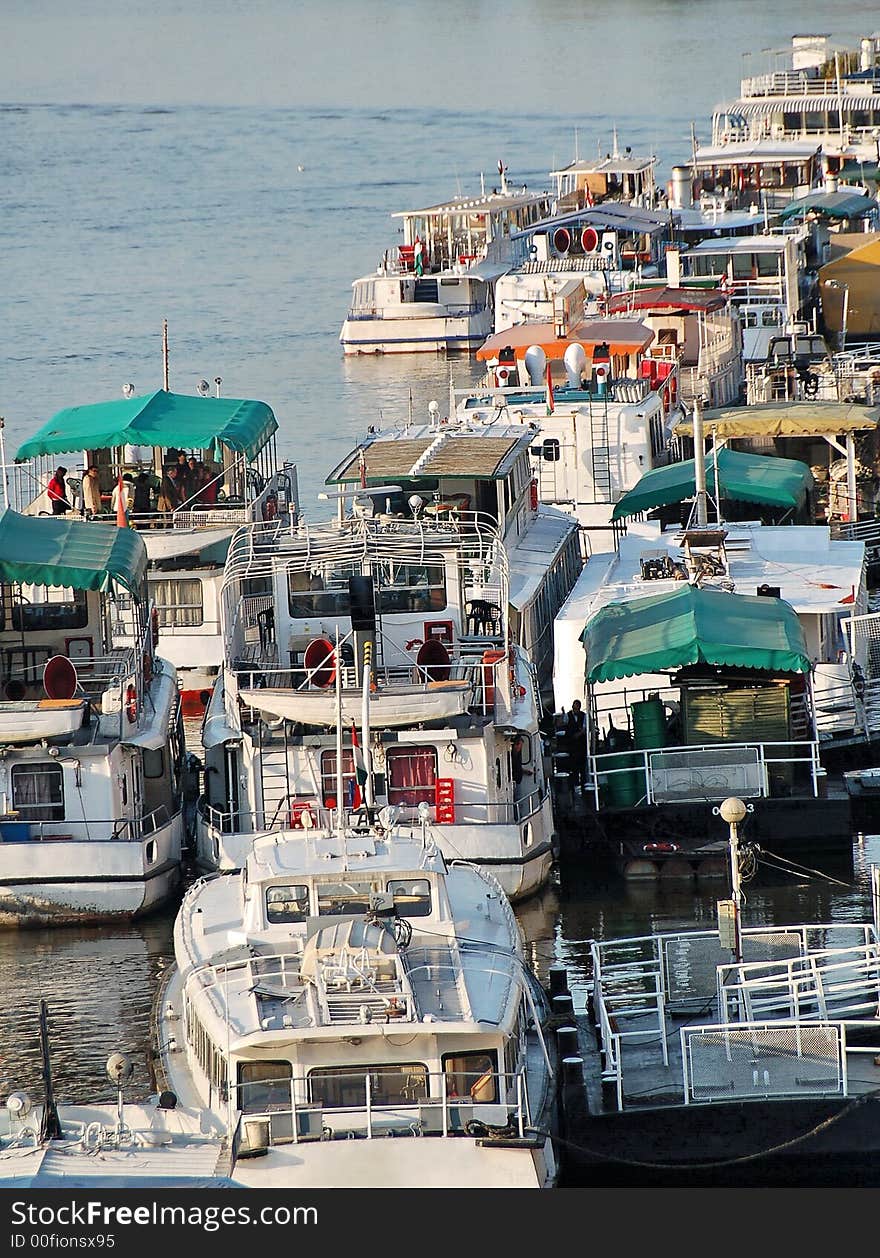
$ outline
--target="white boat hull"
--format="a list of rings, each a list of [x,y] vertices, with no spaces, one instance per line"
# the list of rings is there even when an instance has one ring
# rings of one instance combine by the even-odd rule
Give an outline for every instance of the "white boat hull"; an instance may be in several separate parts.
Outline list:
[[[465,680],[407,687],[396,685],[385,693],[380,689],[373,693],[370,700],[370,719],[374,728],[408,727],[430,720],[446,720],[467,712],[473,697],[473,685]],[[298,690],[259,688],[240,690],[242,703],[272,717],[314,726],[336,726],[336,696],[332,687],[327,689]],[[344,722],[360,724],[363,702],[361,692],[342,692],[342,716]]]
[[[184,828],[183,815],[179,814],[167,825],[138,841],[50,839],[0,842],[0,928],[62,925],[139,917],[155,910],[175,893],[180,881],[180,860]]]
[[[388,353],[443,352],[475,352],[492,331],[492,314],[488,309],[469,317],[399,317],[347,319],[342,327],[340,342],[346,355]]]

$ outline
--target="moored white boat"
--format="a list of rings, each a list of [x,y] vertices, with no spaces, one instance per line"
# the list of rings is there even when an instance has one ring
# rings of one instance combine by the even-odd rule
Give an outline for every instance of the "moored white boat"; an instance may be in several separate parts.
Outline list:
[[[0,705],[0,798],[0,926],[54,925],[140,916],[168,900],[179,884],[184,825],[182,809],[183,742],[177,681],[174,666],[156,655],[145,582],[147,559],[142,540],[132,531],[74,519],[22,516],[8,509],[0,518],[0,574],[3,596],[3,701]],[[110,604],[123,591],[130,607],[129,646],[119,646],[110,629]]]
[[[553,1048],[543,1029],[549,1004],[524,962],[517,922],[497,881],[468,863],[446,862],[433,842],[400,831],[382,816],[373,823],[259,837],[241,872],[199,881],[187,892],[175,925],[175,964],[155,1007],[160,1081],[187,1111],[203,1111],[209,1125],[226,1130],[233,1181],[252,1187],[548,1187],[557,1177],[553,1140],[556,1082]]]

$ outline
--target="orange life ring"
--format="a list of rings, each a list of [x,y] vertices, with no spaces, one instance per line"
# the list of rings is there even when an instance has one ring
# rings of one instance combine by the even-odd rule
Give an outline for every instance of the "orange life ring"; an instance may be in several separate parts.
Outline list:
[[[137,719],[137,694],[136,687],[131,683],[127,688],[125,702],[125,710],[127,718],[130,723],[134,723]]]
[[[278,511],[277,500],[273,497],[268,497],[264,502],[262,508],[262,517],[263,521],[270,521],[276,518]]]
[[[670,393],[670,389],[668,385],[665,385],[662,391],[662,397],[663,409],[665,413],[669,412],[671,402]]]

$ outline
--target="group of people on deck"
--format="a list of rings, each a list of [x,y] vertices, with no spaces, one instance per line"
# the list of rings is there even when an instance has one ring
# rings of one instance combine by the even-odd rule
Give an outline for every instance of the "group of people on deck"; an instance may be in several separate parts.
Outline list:
[[[161,479],[151,472],[125,473],[120,486],[118,476],[107,503],[101,488],[99,468],[95,465],[88,467],[82,479],[82,510],[86,516],[95,516],[109,512],[116,516],[121,495],[126,513],[138,516],[170,512],[182,507],[192,511],[216,505],[220,480],[219,469],[181,451],[169,450]],[[56,515],[64,514],[74,508],[68,491],[66,467],[59,466],[48,484],[47,493],[52,513]]]

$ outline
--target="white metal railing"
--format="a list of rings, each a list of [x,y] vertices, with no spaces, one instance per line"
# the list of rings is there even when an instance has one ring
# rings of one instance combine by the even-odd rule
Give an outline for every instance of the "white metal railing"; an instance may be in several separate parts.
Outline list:
[[[625,798],[627,807],[646,806],[664,802],[723,799],[732,794],[751,798],[772,797],[774,793],[771,770],[793,765],[804,765],[804,794],[818,796],[819,751],[817,741],[721,743],[621,751],[588,755],[588,785],[593,791],[596,809],[601,806],[600,789],[619,801]]]
[[[628,1045],[642,1043],[649,1056],[669,1066],[668,1011],[694,1009],[721,1017],[721,1022],[684,1028],[689,1033],[726,1034],[728,1047],[740,1035],[745,1043],[752,1031],[767,1026],[773,1035],[789,1022],[795,1029],[833,1022],[835,1027],[850,1022],[861,1027],[877,1025],[880,963],[876,926],[868,923],[817,923],[808,925],[743,927],[740,937],[744,953],[754,959],[731,964],[716,931],[689,931],[591,942],[594,1017],[603,1061],[602,1080],[614,1087],[618,1109],[625,1106],[624,1057]],[[753,1007],[764,996],[764,1023],[735,1020],[752,1012],[742,999],[742,991],[751,983]],[[687,1046],[682,1040],[685,1097],[695,1098],[688,1085]],[[824,1008],[816,997],[816,975],[824,981]],[[880,1045],[880,1028],[873,1047],[850,1050],[876,1054]],[[750,1070],[742,1095],[753,1095]],[[720,1099],[732,1099],[727,1079]],[[790,1016],[796,1006],[803,1012],[799,1022]],[[813,996],[800,978],[812,978]]]
[[[514,1073],[496,1072],[457,1074],[455,1080],[468,1086],[464,1095],[454,1091],[450,1074],[420,1070],[408,1071],[402,1063],[395,1082],[400,1099],[383,1100],[381,1079],[376,1071],[340,1068],[329,1078],[314,1073],[231,1085],[229,1099],[240,1135],[232,1150],[234,1158],[239,1153],[250,1123],[265,1123],[269,1145],[314,1139],[331,1140],[357,1134],[368,1139],[388,1136],[471,1137],[491,1135],[491,1131],[524,1138],[532,1123],[524,1065]],[[362,1099],[347,1105],[327,1103],[326,1093],[343,1084],[347,1093],[361,1092]],[[273,1099],[262,1106],[256,1096],[259,1089]]]

